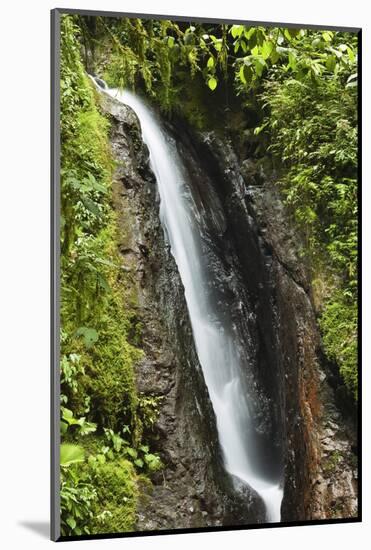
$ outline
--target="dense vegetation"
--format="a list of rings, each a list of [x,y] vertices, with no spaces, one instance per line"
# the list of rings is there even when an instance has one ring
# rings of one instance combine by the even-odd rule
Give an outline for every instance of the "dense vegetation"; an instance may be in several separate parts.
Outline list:
[[[144,353],[135,345],[139,339],[135,313],[136,299],[135,285],[127,273],[122,270],[117,248],[117,224],[112,206],[111,187],[114,165],[110,152],[108,136],[109,124],[97,108],[93,87],[82,66],[79,43],[76,38],[77,28],[71,18],[65,16],[62,21],[61,48],[61,210],[61,431],[63,443],[61,447],[61,492],[62,534],[66,535],[130,530],[134,524],[138,479],[161,467],[159,456],[151,453],[144,441],[147,425],[153,421],[153,407],[143,406],[135,388],[133,365]]]
[[[267,156],[268,152],[278,173],[278,184],[304,241],[303,251],[312,275],[314,301],[320,317],[324,349],[329,360],[337,365],[348,391],[357,399],[358,376],[357,357],[357,36],[351,33],[309,30],[183,23],[133,19],[84,18],[80,23],[86,51],[95,51],[95,70],[99,71],[111,86],[138,88],[151,97],[165,113],[179,113],[194,126],[204,128],[208,126],[225,128],[225,108],[237,101],[238,109],[244,110],[255,126],[253,132],[258,144],[254,154]]]
[[[356,99],[354,88],[346,88],[340,80],[323,80],[315,88],[291,78],[281,84],[271,81],[267,85],[264,97],[270,107],[269,125],[272,142],[271,149],[281,164],[281,185],[283,193],[305,240],[304,250],[312,275],[312,285],[316,305],[320,313],[320,326],[322,330],[324,348],[330,360],[337,363],[346,386],[357,398],[357,158]]]
[[[180,115],[196,128],[225,128],[228,109],[232,106],[248,120],[248,129],[237,136],[248,154],[269,162],[293,220],[302,236],[302,252],[312,276],[312,289],[323,337],[323,346],[329,360],[336,364],[349,392],[357,394],[357,37],[349,33],[225,25],[197,24],[162,21],[64,16],[62,22],[61,65],[62,210],[61,243],[62,277],[61,308],[62,456],[61,477],[62,533],[67,534],[121,531],[133,528],[139,477],[146,479],[161,465],[158,455],[151,453],[146,440],[146,414],[135,389],[133,366],[142,355],[135,314],[136,300],[135,284],[121,268],[117,250],[117,224],[112,206],[111,185],[114,168],[108,141],[109,123],[99,111],[93,88],[83,68],[99,73],[111,86],[136,88],[149,96],[167,116]]]

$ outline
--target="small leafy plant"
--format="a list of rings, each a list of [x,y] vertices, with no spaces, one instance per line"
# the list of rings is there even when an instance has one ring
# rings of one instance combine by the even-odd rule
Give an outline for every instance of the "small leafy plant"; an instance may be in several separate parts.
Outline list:
[[[93,515],[92,509],[97,497],[96,489],[89,480],[81,471],[78,467],[85,459],[84,449],[77,445],[63,443],[61,446],[60,453],[61,477],[60,499],[61,509],[61,529],[62,535],[78,535],[90,533],[88,525]]]
[[[76,427],[79,434],[83,436],[92,433],[96,431],[97,427],[96,423],[88,422],[85,417],[75,418],[72,411],[64,407],[61,407],[62,418],[61,423],[61,433],[64,434],[66,433],[69,427]]]
[[[98,462],[104,462],[107,458],[113,460],[115,453],[121,454],[129,459],[138,469],[152,473],[164,467],[159,455],[155,453],[151,453],[148,445],[141,444],[137,449],[131,446],[129,442],[111,429],[105,429],[105,435],[109,445],[101,448],[101,453],[91,459],[91,463]],[[128,427],[123,427],[126,433]]]

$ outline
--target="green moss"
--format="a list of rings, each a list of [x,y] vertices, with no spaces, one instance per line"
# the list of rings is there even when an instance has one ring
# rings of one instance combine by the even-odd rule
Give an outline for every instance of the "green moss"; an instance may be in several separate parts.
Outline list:
[[[109,122],[100,112],[95,91],[83,68],[77,36],[79,32],[72,16],[63,16],[62,21],[61,64],[61,207],[62,211],[61,236],[61,322],[62,330],[61,349],[62,357],[74,367],[67,373],[62,385],[63,403],[73,414],[74,418],[85,417],[87,421],[97,423],[97,432],[84,435],[73,425],[63,436],[63,440],[79,444],[85,449],[87,456],[100,456],[107,443],[103,430],[110,428],[119,434],[126,425],[126,436],[133,446],[140,445],[142,422],[138,415],[138,399],[135,386],[134,365],[144,354],[139,347],[141,327],[136,313],[137,293],[135,280],[121,269],[122,260],[118,251],[120,240],[117,216],[113,208],[114,200],[112,183],[114,166],[109,140]],[[97,494],[93,509],[82,518],[67,508],[62,511],[62,522],[74,525],[70,534],[85,532],[97,533],[126,531],[134,528],[137,493],[135,467],[120,455],[115,454],[103,464],[87,461],[76,465],[68,489],[80,499],[87,486],[93,487]],[[88,333],[95,335],[91,341],[83,335]]]
[[[112,169],[114,165],[107,137],[109,129],[109,121],[99,113],[97,107],[94,103],[90,110],[80,112],[77,121],[78,136],[76,143],[75,155],[79,156],[83,163],[79,168],[83,169],[85,164],[87,171],[95,171],[98,175],[104,179],[108,179],[110,184],[112,173]],[[90,88],[93,84],[89,81],[85,84]]]
[[[90,527],[92,533],[109,533],[130,531],[134,529],[136,517],[136,503],[138,495],[138,491],[135,471],[133,465],[128,461],[124,459],[119,459],[115,461],[109,461],[99,466],[96,470],[94,478],[94,485],[97,491],[97,500],[95,504],[94,517]]]
[[[93,408],[95,412],[95,419],[103,426],[111,428],[117,431],[125,424],[132,424],[135,419],[135,414],[137,402],[133,371],[133,364],[142,354],[127,343],[122,335],[118,334],[108,335],[103,333],[100,342],[95,351],[93,363],[89,372],[89,392],[91,396]]]

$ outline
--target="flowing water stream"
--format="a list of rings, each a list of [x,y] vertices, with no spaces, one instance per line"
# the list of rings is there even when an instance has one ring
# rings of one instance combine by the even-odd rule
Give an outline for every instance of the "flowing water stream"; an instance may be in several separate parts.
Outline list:
[[[185,296],[191,323],[196,349],[216,417],[219,440],[222,448],[225,467],[227,471],[249,485],[261,496],[266,508],[266,521],[271,522],[279,522],[282,497],[283,492],[279,482],[265,478],[257,468],[253,458],[255,451],[253,438],[248,436],[253,432],[248,396],[242,383],[241,362],[232,330],[225,324],[225,317],[208,290],[213,273],[202,250],[202,239],[198,213],[190,195],[186,170],[173,140],[168,136],[156,114],[149,108],[141,98],[131,92],[105,88],[103,81],[98,81],[98,85],[108,94],[134,110],[140,121],[143,139],[149,150],[151,167],[156,177],[160,199],[160,218],[185,290]]]

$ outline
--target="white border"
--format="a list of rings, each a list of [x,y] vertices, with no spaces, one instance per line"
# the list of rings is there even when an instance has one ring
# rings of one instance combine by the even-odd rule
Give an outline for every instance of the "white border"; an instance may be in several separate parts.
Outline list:
[[[313,0],[309,3],[280,0],[250,3],[233,0],[218,5],[210,0],[199,1],[189,0],[183,4],[162,0],[154,1],[85,0],[54,3],[48,0],[35,2],[23,1],[2,5],[1,58],[1,129],[2,143],[0,219],[1,256],[0,287],[1,321],[1,443],[1,545],[5,548],[39,548],[53,543],[48,540],[49,500],[49,191],[50,180],[49,161],[49,104],[50,82],[49,59],[50,9],[57,7],[121,11],[191,14],[201,17],[280,21],[297,23],[363,27],[363,57],[364,67],[363,112],[365,120],[371,120],[367,98],[371,97],[369,72],[371,47],[369,17],[366,2],[324,1]],[[68,548],[87,544],[102,549],[109,545],[123,545],[130,550],[135,548],[168,549],[175,544],[181,550],[192,546],[196,549],[208,545],[220,548],[231,545],[237,548],[296,548],[307,549],[333,547],[337,550],[366,547],[365,541],[370,537],[370,477],[367,468],[370,446],[367,425],[371,399],[364,398],[364,511],[364,524],[300,527],[285,529],[214,533],[68,543]],[[371,241],[370,215],[367,210],[370,200],[368,183],[370,172],[370,130],[364,122],[364,192],[363,197],[364,219],[364,281],[371,281],[368,246]],[[369,387],[370,375],[367,327],[371,325],[371,299],[364,288],[364,393]]]

